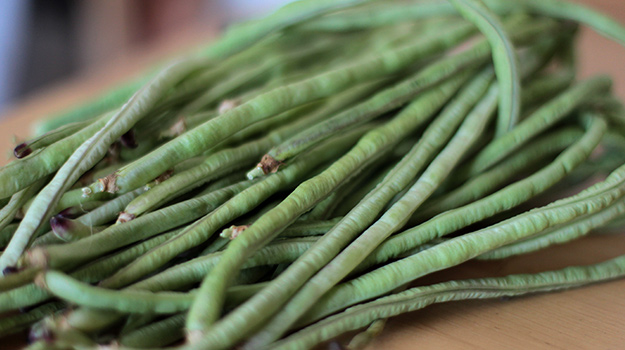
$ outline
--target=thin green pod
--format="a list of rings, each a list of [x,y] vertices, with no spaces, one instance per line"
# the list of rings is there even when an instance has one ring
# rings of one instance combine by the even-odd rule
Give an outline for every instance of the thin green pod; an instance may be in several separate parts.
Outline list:
[[[487,169],[517,149],[529,140],[564,118],[572,111],[591,96],[607,91],[611,85],[611,79],[607,77],[597,77],[586,80],[575,85],[541,107],[530,116],[523,120],[517,127],[496,139],[490,143],[478,153],[465,169],[469,175],[475,175]]]
[[[574,3],[575,2],[556,0],[520,0],[513,3],[507,4],[507,1],[495,0],[487,0],[487,2],[506,4],[506,6],[520,7],[527,10],[543,15],[564,19],[576,21],[587,25],[602,35],[616,41],[625,47],[625,29],[620,23],[605,15],[593,10],[589,7]]]
[[[2,168],[0,172],[0,198],[8,197],[32,184],[39,179],[51,174],[58,170],[78,147],[105,125],[112,116],[112,114],[108,114],[99,118],[89,125],[78,132],[37,152],[26,158],[12,162]]]
[[[315,204],[307,193],[329,194],[333,189],[351,176],[360,167],[362,163],[381,149],[394,146],[418,126],[427,121],[457,91],[467,78],[466,74],[456,77],[424,93],[384,126],[365,135],[353,149],[322,173],[300,186],[282,203],[257,221],[247,229],[245,237],[261,243],[265,240],[271,239],[282,231],[289,222],[305,212],[310,206]],[[202,337],[201,344],[210,344],[216,346],[226,346],[246,332],[242,330],[254,327],[249,317],[237,317],[238,313],[252,312],[257,314],[259,299],[265,309],[276,309],[284,301],[283,294],[293,293],[301,282],[302,275],[294,273],[298,278],[289,277],[285,274],[280,275],[277,279],[288,279],[288,283],[271,284],[272,288],[263,291],[238,310],[231,313],[213,327]],[[187,325],[188,330],[199,331],[204,328],[202,321],[195,320],[189,317]],[[242,259],[235,249],[241,249],[236,246],[237,240],[234,240],[226,251],[233,250],[231,259]],[[209,283],[215,271],[215,268],[204,281],[202,286],[212,286],[213,290],[218,280],[214,279]],[[223,260],[219,263],[225,265],[223,270],[240,266],[241,262]],[[349,220],[354,225],[366,225],[368,221],[364,216],[356,220]],[[469,107],[464,106],[462,101],[454,112],[460,114]],[[247,320],[244,325],[239,322],[233,328],[231,320]],[[294,218],[283,223],[273,218]],[[467,90],[468,95],[475,93],[479,100],[480,92]],[[338,247],[332,243],[328,249],[332,252]],[[484,84],[481,80],[477,79],[476,85]],[[220,277],[226,280],[228,273]],[[485,86],[490,79],[487,74]],[[203,291],[201,295],[203,298],[207,293]],[[193,311],[200,311],[194,306]],[[254,321],[262,320],[259,316]],[[244,242],[250,246],[252,242]],[[305,265],[306,270],[311,266]],[[400,191],[401,187],[394,190]],[[202,314],[206,320],[206,314]],[[195,322],[191,327],[191,321]]]
[[[492,85],[482,99],[468,114],[453,137],[425,169],[423,173],[402,197],[395,203],[379,218],[300,288],[297,292],[267,324],[243,345],[243,349],[256,349],[279,339],[300,316],[313,306],[316,301],[351,272],[361,262],[384,240],[401,228],[418,207],[431,195],[458,163],[469,148],[479,137],[485,129],[491,116],[495,111],[499,94],[498,85]]]
[[[201,60],[196,61],[184,61],[175,63],[160,73],[148,84],[136,93],[126,105],[117,113],[109,119],[105,125],[79,147],[57,172],[49,183],[41,191],[34,200],[6,249],[0,258],[0,269],[16,265],[17,261],[26,248],[33,235],[52,215],[57,203],[65,191],[104,156],[113,142],[128,131],[135,124],[148,113],[158,99],[180,80],[194,71],[199,69],[205,63]]]
[[[308,220],[297,222],[290,226],[281,233],[279,237],[302,237],[322,235],[326,233],[342,219],[342,217],[337,217],[332,219],[314,221],[316,220]]]
[[[2,278],[0,278],[0,292],[4,291],[8,291],[19,287],[27,284],[33,281],[34,277],[36,276],[40,269],[36,268],[28,268],[9,274],[3,274]]]
[[[324,73],[300,82],[277,88],[261,95],[203,124],[158,148],[145,157],[121,169],[117,174],[115,184],[119,191],[127,192],[160,175],[176,162],[195,156],[217,144],[243,127],[303,104],[337,93],[362,82],[374,80],[404,68],[419,59],[444,51],[462,41],[472,33],[472,28],[461,28],[424,38],[420,41],[367,58],[343,68]]]
[[[225,169],[230,172],[233,166],[237,168],[245,166],[247,161],[252,162],[257,159],[266,149],[279,142],[294,132],[311,125],[325,118],[336,111],[341,109],[368,94],[380,84],[374,83],[352,89],[327,102],[326,104],[311,111],[309,104],[283,113],[289,114],[310,113],[310,114],[276,129],[260,139],[249,142],[237,147],[223,150],[209,156],[199,165],[173,176],[148,192],[129,203],[124,211],[137,216],[156,207],[171,198],[222,175]]]
[[[271,149],[267,154],[272,160],[280,163],[295,156],[312,145],[351,126],[368,121],[387,112],[398,108],[426,89],[468,67],[475,66],[485,62],[489,51],[487,45],[480,43],[463,53],[440,61],[428,67],[396,85],[386,89],[367,100],[341,113],[290,138],[278,146]],[[248,174],[248,178],[254,178],[272,171],[260,165]]]
[[[208,240],[219,228],[255,208],[276,192],[290,187],[302,180],[311,171],[322,164],[339,156],[365,132],[372,127],[365,126],[332,140],[331,140],[308,153],[294,162],[282,173],[273,175],[258,182],[234,196],[208,215],[188,226],[182,234],[151,251],[102,283],[107,286],[121,287],[155,270],[179,254]]]
[[[26,312],[11,316],[6,316],[0,319],[0,336],[4,336],[15,333],[27,328],[36,322],[66,307],[66,304],[62,302],[51,302],[35,308]]]
[[[74,278],[89,283],[95,283],[109,276],[147,251],[177,234],[180,230],[174,230],[152,238],[120,252],[106,257],[89,264],[71,273]],[[0,293],[0,312],[2,312],[35,305],[51,298],[51,294],[35,286],[32,282],[37,273],[34,269],[26,284],[18,288],[14,288]]]
[[[521,96],[521,88],[520,75],[518,67],[516,54],[512,42],[502,25],[497,16],[492,13],[480,0],[449,0],[465,19],[477,26],[482,33],[487,39],[491,47],[494,67],[496,72],[499,88],[502,91],[499,95],[499,115],[495,135],[499,136],[513,128],[519,120]]]
[[[178,314],[135,330],[126,334],[121,335],[119,342],[124,346],[135,348],[154,348],[169,345],[179,340],[184,338],[184,326],[185,314]]]
[[[596,117],[583,136],[559,155],[554,161],[540,170],[524,179],[516,182],[488,196],[463,206],[444,212],[425,222],[392,237],[378,247],[362,264],[356,271],[361,271],[372,264],[384,262],[404,252],[417,247],[431,240],[448,234],[523,203],[535,196],[545,191],[561,180],[587,159],[599,143],[607,128],[605,121]]]
[[[130,289],[157,291],[178,289],[190,286],[201,281],[206,274],[217,264],[223,252],[216,252],[192,259],[188,261],[169,268],[155,275],[135,283],[128,288]],[[296,238],[281,240],[272,243],[261,249],[257,252],[245,262],[242,268],[246,269],[259,266],[274,265],[293,262],[316,241],[316,237],[308,237],[304,238]]]
[[[594,283],[604,282],[622,277],[625,273],[625,257],[621,256],[614,259],[594,265],[570,267],[560,270],[550,271],[533,274],[520,274],[503,277],[453,281],[445,282],[429,286],[412,288],[403,292],[380,298],[374,301],[352,307],[340,313],[322,320],[303,329],[278,342],[271,344],[271,349],[278,350],[300,350],[309,349],[322,342],[331,339],[349,331],[364,327],[376,319],[391,317],[421,309],[432,304],[453,301],[517,296],[533,293],[546,292],[574,288]]]
[[[0,231],[4,228],[10,223],[12,222],[16,214],[28,200],[29,200],[44,186],[48,179],[47,177],[37,181],[31,185],[17,193],[12,196],[8,204],[0,209]]]
[[[625,211],[625,202],[621,201],[595,214],[580,218],[572,222],[553,229],[534,237],[502,247],[480,256],[476,259],[483,260],[503,259],[512,256],[530,253],[550,246],[556,244],[563,244],[583,237],[593,230],[598,228],[623,215]]]
[[[363,122],[401,106],[416,95],[463,69],[483,63],[487,60],[491,52],[488,42],[484,40],[475,44],[470,48],[456,55],[444,58],[428,66],[411,77],[392,87],[386,89],[354,107],[322,123],[303,131],[270,150],[266,156],[270,159],[269,164],[283,162],[292,157],[316,142],[325,138],[351,125]],[[520,28],[515,20],[508,24],[513,32],[512,37],[518,41],[528,40],[528,32]],[[267,165],[262,163],[247,175],[251,178],[267,173]],[[515,106],[508,108],[517,110],[518,115],[518,102],[508,104]],[[519,92],[514,88],[515,96]],[[516,65],[514,71],[518,74]],[[518,95],[514,100],[518,100]]]
[[[124,246],[155,235],[197,219],[211,211],[232,196],[250,186],[253,182],[245,181],[224,188],[199,197],[187,200],[145,215],[120,225],[114,225],[96,235],[67,244],[33,248],[27,255],[25,263],[36,266],[45,266],[55,269],[68,269]]]
[[[20,159],[29,155],[34,151],[46,147],[71,135],[72,135],[80,130],[90,124],[90,122],[75,122],[60,127],[35,138],[22,143],[16,146],[13,152],[16,158]]]
[[[435,2],[420,2],[416,3],[394,2],[386,2],[382,3],[374,2],[365,7],[354,7],[353,9],[329,14],[298,24],[295,28],[302,31],[327,31],[332,32],[358,30],[395,25],[403,22],[422,21],[432,18],[450,16],[457,16],[458,12],[450,3],[437,1]]]
[[[529,82],[526,87],[525,86],[521,92],[521,103],[523,106],[527,106],[541,102],[553,97],[553,95],[557,94],[569,87],[573,83],[575,76],[574,72],[567,70],[559,72],[538,77]]]
[[[260,65],[253,65],[248,68],[244,67],[240,71],[236,71],[228,77],[220,81],[218,85],[214,86],[203,94],[183,107],[180,112],[183,115],[191,114],[212,106],[217,102],[243,87],[248,90],[271,79],[272,75],[284,75],[296,68],[300,70],[304,69],[313,62],[319,64],[319,61],[323,61],[328,54],[333,54],[333,50],[344,45],[347,39],[338,36],[333,38],[325,40],[316,40],[309,45],[282,53],[282,52],[275,53],[271,52],[269,57]]]
[[[304,30],[348,30],[368,28],[376,26],[393,25],[403,21],[411,21],[439,16],[452,16],[457,14],[457,10],[450,3],[434,1],[432,2],[419,2],[411,4],[402,2],[379,4],[349,11],[338,12],[307,21],[297,26]],[[488,8],[500,15],[522,11],[535,13],[540,15],[579,22],[587,25],[599,33],[620,43],[625,45],[625,28],[615,20],[586,6],[568,1],[554,0],[543,1],[539,0],[522,0],[516,1],[494,0],[482,0]]]
[[[489,194],[519,174],[533,167],[569,146],[583,135],[583,131],[577,128],[568,128],[550,133],[536,140],[492,168],[470,179],[459,187],[431,201],[420,210],[409,221],[407,226],[413,226],[446,211],[469,203]]]
[[[616,187],[607,191],[589,191],[586,196],[573,196],[563,201],[557,201],[551,204],[517,216],[490,227],[451,239],[414,255],[386,265],[372,272],[338,286],[328,294],[300,321],[305,324],[355,303],[388,293],[394,288],[429,273],[453,266],[492,250],[530,236],[574,219],[583,215],[599,212],[621,198],[624,193],[622,173],[625,168],[622,168],[603,184],[609,183]]]
[[[2,229],[0,231],[0,247],[3,248],[7,245],[14,233],[16,231],[19,224],[15,223],[7,225]]]
[[[54,295],[67,301],[81,305],[97,308],[113,310],[129,313],[144,313],[149,312],[159,314],[169,314],[183,311],[188,309],[191,304],[193,299],[193,295],[189,293],[167,292],[162,292],[156,293],[141,291],[127,291],[123,292],[90,286],[60,272],[53,270],[48,270],[38,277],[35,282],[39,287],[47,290]]]

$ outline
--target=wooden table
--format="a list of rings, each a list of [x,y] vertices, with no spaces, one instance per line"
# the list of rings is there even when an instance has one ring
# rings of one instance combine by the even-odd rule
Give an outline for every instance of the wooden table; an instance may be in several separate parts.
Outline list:
[[[367,348],[388,350],[431,349],[625,349],[625,279],[564,292],[504,300],[457,302],[436,305],[389,320],[385,331]],[[129,62],[117,62],[97,72],[89,73],[45,90],[18,103],[0,122],[0,149],[9,151],[14,145],[13,136],[22,139],[28,137],[31,122],[42,116],[72,105],[90,96],[94,96],[142,69],[146,64],[177,50],[212,37],[202,28],[192,28],[186,32],[178,33],[152,50],[137,55]],[[512,273],[535,272],[572,265],[596,263],[625,253],[625,235],[595,235],[572,243],[551,248],[537,253],[493,263],[470,262],[420,281],[424,283],[442,279],[484,276],[500,276]],[[625,98],[625,49],[584,29],[581,40],[580,75],[584,77],[606,72],[615,77],[615,89],[620,98]],[[625,0],[588,0],[584,2],[610,13],[625,24]],[[0,348],[16,348],[15,343],[5,343]],[[0,165],[9,158],[0,157]]]

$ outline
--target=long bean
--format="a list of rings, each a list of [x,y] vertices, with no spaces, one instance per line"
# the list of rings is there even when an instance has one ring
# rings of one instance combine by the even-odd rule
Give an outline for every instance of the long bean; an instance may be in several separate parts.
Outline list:
[[[330,180],[335,181],[336,175],[332,174],[338,172],[350,174],[354,165],[347,166],[350,162],[354,162],[350,158],[355,156],[362,157],[360,154],[362,150],[373,151],[366,148],[371,148],[370,143],[378,147],[384,147],[396,139],[390,135],[406,134],[409,130],[404,127],[407,123],[415,125],[425,121],[454,93],[458,86],[464,79],[456,78],[454,83],[453,80],[443,84],[438,88],[425,93],[407,107],[391,122],[386,125],[377,132],[369,134],[362,139],[357,146],[325,172],[315,178],[315,186],[321,186],[322,183],[326,183]],[[263,300],[264,308],[275,309],[285,298],[279,297],[285,293],[293,293],[297,285],[293,278],[288,278],[294,284],[288,283],[282,283],[272,284],[274,287],[269,291],[263,291],[263,297],[259,296],[252,299],[254,300]],[[214,332],[210,332],[211,336],[203,339],[202,342],[217,335],[228,339],[220,339],[220,341],[233,341],[233,337],[241,336],[243,328],[240,328],[238,334],[225,336],[222,326],[228,324],[228,322],[220,322],[216,325]],[[485,78],[488,82],[488,75],[483,77],[473,84],[478,89],[472,90],[467,89],[466,95],[476,94],[479,99],[479,86],[485,84],[482,82]],[[247,233],[255,229],[261,220],[271,218],[268,213],[266,218],[261,218],[246,231]],[[368,220],[349,220],[354,225],[366,225]],[[288,198],[275,209],[287,210],[287,205],[289,198]],[[243,312],[248,312],[252,310],[258,310],[257,306],[244,306]],[[336,240],[334,238],[330,251],[333,251],[341,246],[334,244]],[[244,327],[252,327],[248,322],[248,326],[240,325],[233,328]],[[463,108],[458,112],[454,109],[450,108],[455,113],[462,113]],[[294,275],[302,276],[303,271],[300,271]],[[278,279],[287,278],[286,275],[281,275]],[[236,316],[235,320],[241,320],[248,317],[240,318]],[[211,285],[205,280],[203,286]],[[387,196],[390,194],[384,192],[380,192]],[[365,208],[372,209],[368,206],[362,206]],[[225,320],[231,319],[228,315]],[[399,191],[401,187],[394,190]],[[295,193],[301,188],[297,188]],[[280,208],[282,206],[286,207],[284,209]],[[251,301],[251,303],[256,303],[256,301]],[[195,305],[192,310],[196,310]],[[394,195],[391,191],[390,196]],[[202,292],[201,296],[206,295]],[[213,339],[209,342],[214,343]],[[456,114],[451,113],[453,117]],[[370,203],[378,203],[374,201]],[[249,237],[248,233],[245,237]],[[237,243],[236,239],[233,243]],[[274,299],[277,295],[278,299]]]
[[[409,279],[450,266],[493,249],[526,237],[558,224],[572,220],[577,216],[596,212],[604,208],[620,198],[623,191],[622,187],[607,193],[564,204],[557,202],[553,205],[542,208],[505,221],[500,224],[456,238],[450,240],[412,256],[390,264],[360,278],[353,280],[334,290],[318,303],[313,312],[309,313],[301,322],[305,323],[354,303],[358,300],[365,300],[380,294],[382,290],[388,291],[394,286],[405,283]],[[360,284],[370,278],[379,278],[383,278],[384,283],[376,284],[373,288],[357,289]],[[394,282],[386,283],[391,275]],[[408,265],[412,266],[408,270],[404,270]],[[442,254],[437,257],[429,254]],[[424,264],[411,265],[420,262]],[[386,274],[386,278],[381,275]]]
[[[33,234],[50,218],[57,203],[65,191],[106,154],[109,146],[148,113],[150,109],[168,89],[174,85],[182,78],[201,67],[204,62],[200,61],[181,62],[173,64],[161,73],[149,84],[138,92],[130,101],[87,141],[81,145],[63,165],[55,175],[49,184],[45,186],[35,199],[0,259],[0,268],[3,269],[16,264],[19,257],[24,251]]]
[[[222,347],[243,335],[243,327],[250,327],[237,322],[244,319],[250,321],[248,316],[238,316],[236,312],[243,314],[250,312],[256,313],[261,307],[266,314],[274,311],[300,285],[302,276],[308,276],[315,271],[311,269],[321,267],[324,261],[329,261],[356,233],[365,228],[373,219],[371,215],[372,210],[381,205],[377,210],[381,210],[385,202],[403,188],[402,183],[410,180],[419,169],[418,165],[428,158],[427,153],[434,150],[437,144],[445,140],[445,135],[449,135],[454,129],[449,127],[458,123],[461,118],[481,96],[492,77],[492,72],[486,71],[467,87],[456,101],[446,108],[446,116],[438,119],[428,130],[422,142],[409,155],[405,157],[408,171],[404,171],[405,179],[401,180],[396,177],[388,176],[387,186],[376,195],[369,195],[355,211],[354,219],[345,218],[341,221],[342,227],[338,225],[332,234],[326,234],[327,239],[316,244],[324,249],[315,249],[315,253],[310,255],[313,260],[302,256],[300,265],[295,265],[288,271],[282,275],[267,289],[262,291],[248,303],[238,310],[228,315],[202,340],[202,344],[210,344],[215,347]],[[416,108],[431,101],[426,102],[429,97],[424,95],[405,110],[408,116],[410,107],[414,107],[415,111],[426,112],[425,107]],[[237,332],[231,333],[236,328]]]
[[[10,334],[18,332],[30,326],[30,325],[59,310],[66,306],[64,302],[51,302],[38,307],[21,314],[3,318],[0,321],[0,336],[4,336]]]
[[[99,118],[78,132],[37,152],[26,158],[10,163],[4,167],[0,173],[0,198],[8,197],[30,185],[36,181],[58,170],[77,148],[85,141],[96,133],[96,131],[103,127],[113,115],[108,114]]]
[[[329,289],[343,278],[386,238],[403,226],[409,216],[429,197],[445,178],[476,139],[481,135],[497,105],[499,89],[493,85],[484,97],[466,117],[463,123],[449,143],[431,163],[411,188],[388,210],[383,214],[381,218],[368,228],[338,255],[305,284],[301,288],[275,317],[243,346],[248,349],[258,348],[278,339],[308,308]]]
[[[161,204],[166,200],[172,198],[172,194],[176,195],[209,181],[213,178],[219,176],[224,170],[233,166],[242,167],[246,165],[245,160],[254,161],[268,148],[294,132],[313,124],[325,118],[332,113],[343,108],[356,100],[369,93],[378,86],[378,82],[350,90],[330,101],[325,105],[313,111],[308,115],[295,122],[285,125],[271,132],[266,136],[258,140],[252,141],[235,148],[222,150],[208,157],[199,165],[172,177],[129,204],[124,211],[137,216],[154,207]],[[308,107],[295,109],[286,113],[304,113],[308,111]]]
[[[364,59],[347,67],[335,70],[267,92],[203,124],[160,147],[139,161],[121,169],[116,175],[115,185],[120,191],[127,192],[149,181],[164,172],[174,163],[195,156],[226,138],[245,126],[303,104],[337,93],[362,82],[369,81],[397,71],[418,60],[443,51],[462,41],[472,33],[472,29],[467,26],[428,37],[408,45]]]
[[[486,278],[445,282],[429,286],[417,287],[370,302],[352,307],[336,315],[327,318],[301,330],[286,338],[271,345],[271,349],[290,350],[309,349],[321,342],[328,340],[348,331],[359,329],[380,318],[396,316],[403,313],[415,311],[436,303],[460,300],[494,298],[505,296],[517,296],[526,294],[573,288],[593,283],[603,282],[618,278],[625,274],[625,257],[621,256],[614,259],[594,265],[574,267],[570,267],[560,270],[543,272],[536,274],[519,274],[496,278]]]
[[[44,178],[37,181],[31,185],[17,193],[12,196],[10,201],[0,210],[0,230],[1,230],[14,220],[16,214],[29,199],[30,199],[44,186],[48,179]]]
[[[153,71],[41,125],[46,132],[14,148],[15,160],[0,169],[0,311],[0,334],[30,328],[28,349],[165,348],[181,350],[270,349],[307,349],[340,335],[363,328],[346,347],[361,348],[384,329],[387,318],[439,302],[564,289],[624,276],[625,256],[600,264],[530,275],[451,281],[406,290],[414,280],[471,260],[505,259],[581,238],[595,230],[616,223],[625,210],[625,105],[613,95],[611,78],[602,76],[578,81],[577,37],[583,24],[625,45],[625,28],[607,17],[563,0],[384,0],[300,0],[263,19],[233,26],[217,43],[194,51],[159,72]]]
[[[601,212],[578,219],[571,223],[553,229],[534,237],[499,248],[479,257],[479,259],[489,260],[494,259],[501,259],[516,255],[530,253],[544,248],[554,244],[562,244],[583,237],[592,230],[602,226],[614,219],[623,215],[625,208],[625,203],[621,201],[612,205]]]
[[[250,186],[252,182],[244,181],[210,193],[200,197],[191,199],[159,210],[145,215],[121,225],[114,225],[96,235],[67,244],[34,248],[26,257],[27,263],[37,266],[46,266],[56,269],[63,269],[72,267],[94,258],[98,257],[131,243],[153,236],[170,229],[192,221],[206,214],[235,194]]]
[[[465,19],[477,26],[487,39],[491,47],[494,65],[497,76],[499,87],[501,91],[499,95],[499,116],[497,124],[496,137],[510,130],[518,122],[520,111],[521,87],[516,54],[510,39],[504,29],[497,16],[492,13],[485,5],[478,0],[449,0]]]
[[[593,94],[602,92],[610,88],[611,82],[609,78],[605,77],[595,77],[575,85],[547,103],[520,123],[518,127],[495,140],[485,147],[471,162],[467,170],[469,174],[476,174],[484,170],[493,165],[514,150],[516,150],[528,140],[567,116],[570,112],[578,106],[586,99]]]
[[[366,300],[387,292],[400,285],[425,274],[455,265],[460,262],[480,255],[492,249],[500,247],[557,225],[571,220],[578,216],[597,212],[608,206],[622,197],[623,193],[621,167],[613,176],[600,185],[608,184],[616,187],[604,193],[592,194],[599,191],[588,191],[585,196],[574,196],[504,221],[500,224],[454,238],[414,255],[393,263],[388,264],[370,273],[346,283],[327,294],[301,322],[306,323],[361,300]],[[369,281],[375,278],[378,283],[368,284],[368,288],[359,288],[364,281]]]
[[[107,286],[123,286],[158,268],[179,254],[204,242],[219,228],[256,207],[279,190],[292,186],[294,181],[301,181],[302,177],[316,167],[331,159],[343,153],[345,149],[352,145],[369,127],[365,126],[349,133],[337,139],[327,142],[292,164],[283,174],[277,174],[256,183],[233,197],[215,210],[186,228],[183,233],[170,241],[165,243],[151,251],[114,275],[105,282]]]
[[[249,256],[258,248],[275,237],[289,224],[319,201],[324,198],[336,187],[354,175],[355,171],[369,163],[380,151],[393,146],[412,130],[429,118],[460,86],[467,79],[468,71],[425,93],[390,122],[366,134],[355,147],[319,175],[299,185],[282,203],[262,217],[246,230],[246,234],[233,241],[226,250],[220,264],[215,267],[203,282],[202,286],[201,299],[210,300],[211,296],[215,299],[213,303],[195,304],[187,321],[187,330],[198,331],[205,328],[205,324],[214,321],[223,299],[220,295],[229,283],[232,275],[230,271],[239,269],[242,262],[241,258]],[[273,218],[281,218],[285,221],[277,221]],[[207,293],[208,285],[212,290]]]
[[[138,256],[158,244],[178,233],[178,231],[172,231],[145,241],[121,252],[101,259],[78,270],[72,273],[72,276],[80,280],[90,283],[97,282],[109,276],[117,270],[136,258]],[[5,291],[4,293],[0,293],[0,310],[5,311],[35,305],[52,297],[50,294],[36,287],[32,282],[37,271],[32,272],[24,286]]]
[[[480,198],[516,176],[521,172],[536,165],[536,162],[545,159],[566,148],[582,135],[582,131],[576,128],[570,128],[547,134],[533,142],[511,157],[503,161],[489,170],[471,179],[461,186],[432,201],[421,210],[409,221],[408,225],[412,226],[445,211],[464,205]]]
[[[176,341],[184,338],[184,330],[183,330],[185,315],[183,314],[178,314],[128,333],[121,336],[120,343],[124,346],[139,348],[151,348],[168,345]]]
[[[23,158],[31,154],[32,152],[50,145],[67,137],[75,133],[89,124],[89,122],[75,122],[60,127],[33,139],[20,144],[15,147],[14,152],[15,157],[19,159]]]
[[[599,119],[594,119],[591,125],[582,138],[566,149],[552,162],[541,170],[486,197],[458,208],[444,212],[421,224],[394,236],[377,248],[361,267],[369,266],[374,262],[382,262],[397,256],[401,253],[427,242],[432,239],[443,236],[503,211],[516,206],[545,191],[569,174],[587,158],[599,143],[605,132],[606,125],[604,121]]]
[[[485,62],[491,52],[487,41],[480,41],[462,53],[437,61],[416,74],[400,83],[377,94],[368,100],[326,121],[321,125],[302,132],[274,148],[264,157],[266,164],[262,162],[258,167],[247,175],[251,178],[273,171],[272,164],[280,164],[315,142],[343,129],[350,125],[364,121],[398,107],[425,89],[437,83],[458,71],[477,64]],[[527,33],[522,30],[516,30],[514,36],[517,41],[525,41]],[[514,27],[514,22],[508,26]]]

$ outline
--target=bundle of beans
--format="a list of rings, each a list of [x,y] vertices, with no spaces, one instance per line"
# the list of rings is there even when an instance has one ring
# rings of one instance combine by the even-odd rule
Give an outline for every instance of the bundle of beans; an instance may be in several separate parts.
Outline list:
[[[7,335],[30,327],[31,349],[133,349],[167,347],[187,349],[306,349],[350,331],[365,329],[348,344],[351,349],[364,345],[383,325],[386,318],[444,301],[511,296],[576,287],[625,276],[625,255],[602,263],[534,274],[444,282],[411,288],[411,281],[472,259],[503,259],[579,238],[600,227],[619,224],[625,205],[625,108],[611,93],[610,77],[576,80],[575,37],[580,22],[625,44],[625,28],[600,14],[560,0],[477,0],[423,1],[304,0],[287,6],[268,17],[231,28],[219,41],[142,80],[128,84],[100,99],[39,124],[40,136],[15,148],[15,160],[0,170],[1,227],[0,334]]]

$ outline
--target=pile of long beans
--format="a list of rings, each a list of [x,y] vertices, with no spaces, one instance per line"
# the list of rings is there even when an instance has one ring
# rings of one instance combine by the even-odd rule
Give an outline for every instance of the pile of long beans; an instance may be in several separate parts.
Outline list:
[[[504,277],[449,281],[411,288],[412,281],[473,259],[504,259],[580,238],[599,228],[621,225],[625,203],[625,107],[612,94],[610,77],[576,78],[576,34],[581,23],[625,44],[625,29],[607,17],[574,4],[557,0],[473,0],[425,1],[303,0],[284,7],[267,18],[234,26],[216,43],[71,111],[39,123],[37,137],[15,147],[15,160],[0,170],[0,313],[0,336],[7,336],[29,328],[30,349],[148,349],[166,347],[189,349],[308,349],[352,331],[365,329],[348,343],[350,349],[362,347],[384,326],[384,319],[445,301],[512,296],[577,287],[625,276],[625,255],[596,265]]]

